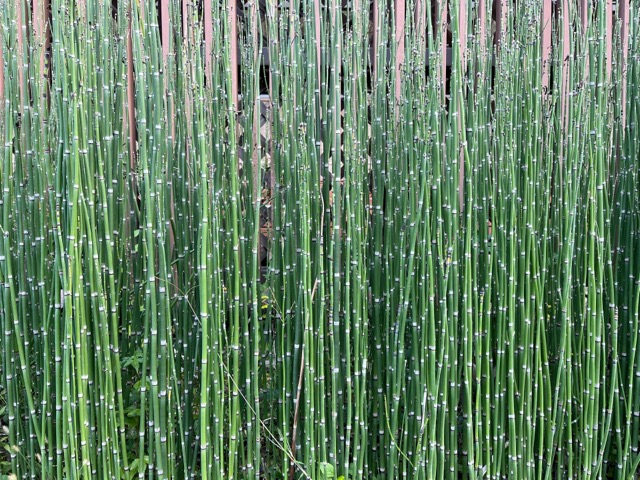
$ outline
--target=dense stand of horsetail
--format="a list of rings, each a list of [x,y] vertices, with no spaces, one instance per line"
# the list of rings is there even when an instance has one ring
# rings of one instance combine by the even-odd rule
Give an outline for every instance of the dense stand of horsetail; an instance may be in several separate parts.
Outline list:
[[[1,212],[0,229],[0,476],[13,479],[474,479],[633,479],[640,464],[640,137],[640,39],[637,0],[496,0],[355,0],[221,1],[133,0],[0,0],[0,153]]]

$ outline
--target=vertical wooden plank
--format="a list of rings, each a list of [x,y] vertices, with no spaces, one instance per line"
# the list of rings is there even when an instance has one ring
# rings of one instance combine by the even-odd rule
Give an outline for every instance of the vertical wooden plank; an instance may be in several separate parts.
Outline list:
[[[169,59],[171,38],[171,24],[169,4],[169,0],[160,0],[159,18],[160,22],[163,65],[163,80],[166,91],[170,92],[169,87],[168,63]],[[170,138],[168,140],[169,155],[171,155],[173,150],[175,135],[175,100],[173,95],[169,93],[167,97],[167,110],[169,117]],[[170,215],[171,221],[168,229],[169,239],[168,253],[171,257],[175,249],[175,233],[174,229],[175,209],[175,201],[173,188],[171,188],[169,193],[170,197]],[[175,279],[178,277],[177,265],[173,263],[172,270]],[[179,294],[178,286],[174,284],[173,291],[177,294]]]
[[[405,0],[395,0],[395,39],[396,43],[395,68],[395,86],[396,108],[396,115],[400,114],[398,106],[401,100],[402,92],[402,85],[401,70],[404,62],[405,48],[405,11],[406,9]]]
[[[87,12],[86,1],[88,0],[76,0],[77,6],[77,13],[80,20],[81,18],[83,22],[87,20]]]
[[[170,19],[169,4],[169,0],[160,0],[160,17],[161,27],[163,59],[165,63],[167,62],[170,50]]]
[[[42,101],[46,103],[48,96],[48,74],[45,63],[47,50],[49,45],[49,20],[48,16],[49,12],[49,0],[33,0],[33,8],[32,13],[33,19],[34,37],[37,45],[40,49],[39,56],[39,75],[43,81],[41,91]],[[46,121],[45,115],[40,118],[42,128],[44,128]]]
[[[295,58],[296,38],[298,35],[296,28],[297,24],[296,20],[296,16],[297,12],[295,6],[295,2],[289,2],[288,11],[288,16],[289,38],[287,42],[289,46],[289,54],[291,59]],[[297,98],[295,88],[292,97],[292,108],[294,111],[297,107]]]
[[[465,59],[467,47],[468,21],[467,14],[467,0],[459,0],[458,23],[458,36],[457,40],[459,43],[459,52],[461,61],[461,65],[464,71],[466,62]]]
[[[479,0],[478,7],[477,23],[479,24],[478,33],[480,45],[480,51],[482,55],[486,54],[487,37],[486,30],[486,25],[487,21],[486,16],[486,0]]]
[[[495,0],[496,4],[496,29],[495,33],[494,42],[496,46],[500,46],[506,34],[508,26],[507,24],[508,18],[509,0]]]
[[[613,21],[613,4],[612,0],[606,0],[605,7],[605,78],[607,82],[609,81],[611,76],[612,56],[612,51],[613,29],[614,28]]]
[[[448,0],[440,0],[440,26],[439,30],[441,38],[441,56],[442,60],[441,67],[442,99],[443,103],[445,101],[447,78],[446,72],[447,64],[447,59],[448,15]]]
[[[128,24],[127,41],[127,78],[128,122],[129,138],[130,160],[130,169],[135,171],[136,161],[136,138],[137,134],[136,130],[135,109],[135,86],[133,62],[132,31],[132,24],[131,20],[132,8],[132,4],[130,4],[130,15]]]
[[[0,25],[0,112],[3,111],[4,106],[5,102],[4,85],[4,60],[3,55],[2,38],[4,38],[2,29],[2,25]]]
[[[570,40],[571,28],[570,23],[569,0],[562,0],[562,8],[561,12],[562,20],[562,61],[561,66],[562,70],[561,77],[561,93],[560,97],[561,105],[561,123],[564,130],[566,132],[568,125],[568,112],[569,82],[569,64],[571,53],[571,45]],[[560,164],[562,164],[562,155],[560,155]]]
[[[487,33],[487,0],[479,0],[475,29],[479,44],[479,48],[477,56],[474,60],[475,64],[474,79],[474,91],[477,91],[478,86],[487,78],[490,78],[492,72],[487,72],[485,67],[488,53],[490,51],[488,43],[489,39]],[[492,16],[489,14],[489,21],[492,22]]]
[[[265,118],[267,126],[266,131],[268,135],[267,151],[269,156],[269,171],[270,175],[269,184],[270,195],[273,199],[276,182],[276,175],[274,165],[273,126],[274,122],[273,107],[273,84],[271,68],[269,69],[268,86],[268,98],[267,109],[265,114]],[[272,227],[273,226],[273,208],[269,208],[269,213]],[[272,228],[269,237],[271,241],[274,239],[274,229]],[[273,202],[269,201],[270,206],[272,206]]]
[[[163,62],[164,80],[165,88],[168,88],[169,76],[167,70],[169,57],[171,49],[172,25],[170,15],[170,0],[160,0],[160,15],[161,37]],[[172,119],[174,118],[174,97],[170,93],[167,99],[167,106],[170,117]],[[171,140],[175,139],[175,123],[173,119],[170,123],[171,129]]]
[[[621,69],[622,73],[621,80],[621,116],[622,134],[623,138],[626,130],[626,86],[628,63],[629,35],[629,26],[630,0],[619,0],[618,9],[621,25],[621,64],[622,62]]]
[[[45,74],[45,53],[48,46],[48,28],[47,13],[49,10],[49,0],[33,0],[33,19],[34,33],[37,44],[41,49],[39,57],[39,71],[41,76]]]
[[[230,62],[232,86],[232,100],[236,113],[238,112],[238,88],[239,84],[238,73],[238,39],[237,20],[238,22],[237,13],[237,4],[236,0],[229,0],[229,5],[228,10],[230,25],[230,46],[231,50],[230,55]]]
[[[373,57],[372,61],[373,69],[373,84],[375,85],[377,78],[377,56],[378,52],[379,20],[379,13],[378,0],[373,0]]]
[[[15,0],[15,8],[17,24],[17,59],[19,83],[20,101],[21,107],[25,104],[26,98],[25,100],[24,82],[24,75],[23,70],[24,60],[23,55],[24,51],[23,40],[23,29],[27,29],[23,22],[22,8],[23,8],[22,0]]]
[[[213,40],[212,36],[213,32],[212,9],[211,0],[203,0],[204,16],[204,28],[205,50],[205,72],[206,78],[210,78],[212,71],[212,52]]]
[[[462,77],[464,77],[466,70],[467,29],[468,20],[467,17],[467,0],[459,0],[458,18],[457,19],[458,26],[457,39],[453,40],[458,42],[459,62],[451,68],[460,68]],[[462,212],[464,208],[464,183],[465,173],[464,148],[461,146],[459,154],[459,183],[458,187],[459,203],[459,211]],[[462,111],[465,105],[459,105],[458,120],[458,129],[460,133],[460,138],[464,138],[465,132],[463,131],[462,118]]]
[[[276,61],[276,59],[272,59],[271,53],[276,50],[272,45],[279,38],[268,38],[272,43],[268,49],[270,58],[270,66],[268,70],[268,102],[265,103],[266,108],[265,115],[267,142],[266,146],[269,164],[269,195],[273,199],[276,186],[276,174],[274,166],[274,153],[273,130],[274,120],[273,109],[274,101],[273,78],[273,69],[271,65],[271,61]],[[266,14],[267,24],[265,28],[271,33],[273,22],[277,21],[275,13],[276,9],[274,3],[267,1]],[[315,14],[317,51],[318,59],[318,75],[320,71],[319,58],[320,12],[318,2],[314,2]],[[272,227],[274,217],[273,208],[273,201],[269,200],[269,217]],[[275,238],[275,233],[273,228],[270,229],[267,241],[272,242]]]
[[[362,38],[363,32],[362,17],[360,14],[360,0],[353,0],[353,9],[352,18],[354,18],[353,25],[353,33],[355,38]],[[356,76],[353,76],[352,81],[352,91],[355,92],[357,91],[357,81]],[[357,111],[357,105],[356,94],[353,97],[353,105],[352,107],[354,112]]]
[[[542,46],[541,50],[542,74],[542,81],[543,97],[546,98],[548,94],[550,69],[551,46],[552,24],[552,0],[543,0],[541,19],[541,26]]]
[[[260,203],[261,199],[260,171],[261,165],[261,149],[260,128],[261,100],[258,88],[254,88],[255,98],[252,98],[254,104],[252,136],[253,148],[253,156],[252,163],[254,188],[253,197],[255,202]],[[257,69],[260,65],[261,43],[259,37],[260,33],[259,22],[259,14],[257,2],[253,1],[251,7],[251,19],[253,42],[252,46],[254,51],[253,64]]]
[[[446,77],[447,57],[447,52],[448,10],[447,12],[448,4],[448,0],[436,0],[436,4],[438,23],[437,33],[440,37],[440,55],[441,59],[440,72],[438,72],[440,84],[441,82],[442,94],[441,101],[445,103],[447,75]]]
[[[416,0],[415,7],[415,32],[419,35],[420,45],[423,46],[426,39],[425,27],[426,23],[426,11],[422,0]],[[426,0],[427,2],[430,0]]]
[[[182,28],[183,38],[186,42],[186,40],[188,36],[188,23],[189,9],[189,5],[188,0],[182,0],[181,4],[182,6],[181,10],[182,16]]]
[[[318,87],[320,87],[321,81],[321,21],[320,4],[319,0],[314,2],[315,28],[316,48],[317,76],[319,84]],[[376,1],[374,0],[374,6]]]
[[[583,39],[587,39],[587,32],[589,16],[589,4],[590,0],[578,0],[578,3],[580,26]],[[585,82],[589,82],[590,71],[590,67],[589,50],[588,44],[585,43],[585,59],[583,77],[584,75]]]
[[[578,0],[579,12],[580,18],[580,22],[582,29],[582,34],[586,34],[587,27],[588,23],[588,13],[589,9],[588,4],[588,0]]]

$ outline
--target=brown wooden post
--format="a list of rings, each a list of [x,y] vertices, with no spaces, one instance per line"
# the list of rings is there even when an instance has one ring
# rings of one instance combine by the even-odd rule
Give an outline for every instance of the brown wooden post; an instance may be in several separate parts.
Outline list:
[[[373,0],[373,57],[372,61],[373,69],[373,80],[372,82],[374,86],[377,81],[377,61],[378,51],[379,21],[379,13],[378,0]]]
[[[415,9],[415,30],[420,40],[420,46],[423,47],[426,43],[426,4],[421,0],[416,0]],[[430,0],[426,0],[427,4]]]
[[[361,15],[360,14],[360,0],[353,0],[353,12],[355,12],[353,26],[353,33],[355,38],[362,38],[363,32]],[[355,92],[357,87],[357,80],[355,74],[352,79],[352,91]],[[356,99],[356,95],[353,96],[352,107],[354,112],[356,112],[358,103]]]
[[[320,88],[321,84],[321,20],[320,5],[320,1],[315,1],[314,4],[315,25],[316,51],[317,73],[318,83],[318,88]],[[374,0],[374,6],[376,1]]]
[[[4,63],[2,43],[1,39],[5,37],[3,37],[2,25],[0,23],[0,112],[3,111],[5,102],[4,83]]]
[[[586,39],[588,25],[589,7],[589,0],[579,0],[578,4],[582,36]],[[590,62],[588,49],[588,45],[589,44],[585,43],[585,59],[583,77],[584,75],[584,80],[587,84],[589,82],[590,70]]]
[[[483,56],[486,54],[486,44],[487,40],[486,25],[487,22],[486,17],[486,0],[479,0],[478,9],[478,14],[477,18],[479,25],[479,31],[480,51]]]
[[[568,126],[568,108],[569,86],[569,67],[570,57],[572,54],[571,50],[570,37],[571,31],[569,9],[569,0],[562,0],[562,9],[561,13],[562,19],[562,40],[563,46],[561,68],[562,68],[561,81],[561,93],[560,97],[561,105],[561,122],[563,130],[566,133]],[[560,155],[560,163],[562,166],[562,155]]]
[[[182,0],[182,28],[183,38],[186,40],[188,36],[188,28],[189,6],[189,1],[187,0]]]
[[[203,0],[204,16],[204,28],[205,50],[205,77],[210,80],[212,73],[212,52],[213,40],[212,36],[213,32],[212,8],[211,0]]]
[[[548,94],[549,84],[550,60],[552,48],[551,44],[552,26],[552,0],[543,0],[541,19],[542,49],[542,59],[542,78],[543,98],[546,98]]]
[[[621,114],[622,138],[624,138],[624,134],[626,130],[626,86],[628,63],[629,35],[629,14],[630,0],[619,0],[618,9],[621,25],[620,29],[621,41],[621,69],[622,73],[621,78]]]
[[[128,115],[127,119],[128,123],[130,158],[130,167],[131,171],[134,171],[136,166],[136,138],[137,134],[136,130],[135,107],[135,84],[133,58],[132,35],[132,26],[131,17],[130,15],[127,36],[127,89]]]
[[[238,47],[237,18],[237,0],[229,0],[228,7],[228,11],[230,23],[230,64],[231,72],[232,90],[231,92],[233,105],[236,113],[238,112],[238,88],[239,84],[238,73]]]
[[[467,0],[459,0],[458,25],[458,36],[457,40],[459,43],[459,49],[461,65],[464,72],[466,64],[465,60],[467,45],[468,25],[467,4]]]
[[[46,50],[48,47],[48,22],[49,0],[33,0],[33,18],[34,32],[37,43],[41,49],[39,59],[40,76],[45,76],[45,58]]]
[[[87,22],[87,8],[86,1],[88,0],[76,0],[78,17],[83,21]]]
[[[165,64],[165,69],[167,63],[170,50],[170,33],[171,35],[169,4],[169,0],[160,0],[160,16],[161,28],[162,42],[163,60]]]
[[[20,110],[22,110],[22,106],[24,106],[26,101],[23,80],[24,82],[24,76],[23,67],[25,60],[23,57],[24,50],[23,49],[23,28],[27,27],[23,25],[22,6],[23,8],[22,0],[15,0],[16,9],[17,31],[17,60],[19,84],[20,100]]]
[[[448,0],[440,0],[440,25],[439,32],[441,36],[441,56],[442,60],[441,67],[442,99],[443,103],[445,101],[447,78],[446,74],[447,60],[448,32]]]
[[[169,86],[168,64],[170,51],[171,35],[171,23],[169,7],[169,0],[160,0],[160,15],[161,35],[163,66],[163,78],[165,89],[169,92],[168,86]],[[170,137],[169,141],[170,149],[174,147],[175,131],[175,107],[173,94],[168,93],[166,107],[169,118]],[[169,246],[168,251],[170,256],[172,256],[175,248],[175,234],[173,226],[175,222],[171,221],[168,228],[169,232]],[[171,188],[169,193],[170,197],[170,214],[171,220],[175,219],[175,201],[173,188]],[[172,266],[173,277],[177,279],[177,263]],[[174,285],[173,290],[178,295],[179,291],[178,285]],[[172,155],[172,150],[169,150],[169,154]]]
[[[507,31],[508,25],[507,25],[509,5],[509,0],[496,0],[496,21],[495,42],[496,46],[500,46],[501,42],[502,42]]]
[[[170,0],[160,0],[160,15],[161,37],[163,60],[163,73],[165,88],[168,88],[168,84],[169,78],[167,70],[171,44],[171,36],[172,32],[169,5]],[[174,117],[174,98],[170,93],[167,102],[168,113],[173,120]],[[172,119],[171,124],[171,138],[175,139],[175,123]]]
[[[397,47],[395,58],[395,86],[396,108],[396,117],[398,117],[400,112],[399,105],[402,95],[402,85],[401,70],[404,62],[405,48],[405,12],[406,8],[405,4],[405,0],[395,0],[395,39]]]
[[[453,40],[458,42],[459,62],[451,68],[461,68],[461,74],[464,78],[466,67],[467,29],[467,7],[466,0],[459,0],[458,21],[458,26],[457,39]],[[461,146],[459,154],[459,184],[458,188],[459,200],[459,211],[462,212],[464,208],[464,187],[465,169],[464,146]],[[463,130],[462,120],[464,105],[459,105],[458,117],[457,119],[460,138],[464,138],[465,133]]]
[[[273,86],[273,73],[270,66],[268,77],[268,103],[266,103],[265,119],[267,126],[266,130],[268,137],[267,149],[269,157],[269,170],[270,176],[269,183],[270,197],[274,198],[273,191],[276,185],[276,175],[274,165],[273,128],[274,119],[273,110],[274,101]],[[317,67],[318,71],[318,88],[320,88],[320,11],[318,2],[314,2],[315,15],[316,35],[317,57],[318,63]],[[275,2],[267,2],[267,20],[275,22],[276,14],[276,9]],[[273,241],[275,237],[274,229],[272,227],[268,236],[269,241]],[[271,224],[273,227],[273,208],[269,208],[269,212]],[[269,47],[269,55],[271,56],[272,49]],[[269,30],[272,25],[268,25]],[[270,201],[271,206],[274,204]],[[276,39],[269,39],[272,41]]]
[[[607,84],[609,81],[611,76],[612,56],[613,24],[613,4],[612,0],[606,0],[605,7],[605,77]]]
[[[329,198],[329,204],[335,206],[335,202],[339,202],[341,187],[344,181],[341,169],[344,159],[341,155],[341,150],[343,138],[343,130],[341,104],[340,99],[343,92],[341,82],[335,80],[331,94],[334,123],[331,127],[331,132],[333,136],[333,142],[329,154],[331,157],[330,165],[332,165],[330,171],[332,179],[332,185]],[[342,4],[340,0],[331,0],[330,24],[331,28],[337,30],[337,26],[342,24],[339,19],[341,19],[342,12],[341,8]],[[341,65],[343,56],[342,51],[341,36],[336,36],[331,39],[339,40],[332,45],[334,51],[335,59],[334,65]],[[334,73],[332,69],[332,76],[334,75],[337,80],[340,76],[339,71]]]
[[[440,52],[441,60],[440,71],[436,74],[439,76],[439,80],[442,86],[442,95],[441,100],[444,104],[446,95],[446,84],[447,80],[446,76],[447,58],[447,40],[448,24],[447,20],[448,14],[447,8],[448,8],[447,0],[436,0],[436,17],[438,18],[437,33],[440,37],[441,44],[440,45]]]
[[[586,34],[588,23],[588,11],[589,9],[588,4],[588,0],[579,0],[579,8],[580,22],[582,29],[582,34]]]
[[[269,185],[269,193],[271,198],[275,197],[273,191],[276,185],[276,177],[274,165],[273,131],[274,116],[273,115],[273,91],[272,74],[271,69],[269,69],[268,90],[268,101],[265,116],[265,120],[267,124],[266,132],[268,133],[267,149],[269,157],[269,170],[270,174]],[[269,208],[269,213],[272,227],[273,225],[273,208]],[[274,238],[274,229],[272,228],[268,237],[271,242]],[[270,201],[271,206],[274,204]]]
[[[188,64],[192,64],[192,60],[191,55],[193,54],[190,47],[192,36],[189,29],[190,23],[190,7],[189,0],[182,0],[181,4],[182,6],[181,16],[182,22],[182,38],[183,46],[187,46],[187,52]],[[184,93],[185,96],[183,108],[187,119],[191,119],[191,103],[192,99],[190,90],[186,89]],[[186,162],[190,163],[190,145],[192,130],[192,126],[189,120],[186,125]],[[188,76],[192,73],[190,72],[186,74]]]
[[[251,94],[255,94],[255,98],[251,99],[254,105],[252,134],[253,150],[253,156],[252,163],[254,187],[254,201],[259,204],[261,200],[260,170],[261,150],[260,125],[261,101],[259,93],[259,89],[255,89]],[[261,51],[261,43],[259,37],[260,36],[258,3],[254,1],[251,6],[251,18],[253,30],[253,48],[254,52],[253,65],[259,68]],[[259,217],[256,221],[260,222]]]

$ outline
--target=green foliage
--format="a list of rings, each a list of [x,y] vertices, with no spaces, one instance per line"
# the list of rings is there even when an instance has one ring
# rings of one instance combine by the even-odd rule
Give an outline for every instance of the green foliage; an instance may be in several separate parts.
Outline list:
[[[627,46],[618,16],[613,33],[604,20],[611,1],[589,2],[593,14],[581,17],[577,1],[557,2],[548,57],[541,38],[543,0],[510,2],[500,43],[492,42],[492,2],[438,1],[441,12],[425,1],[389,2],[350,1],[243,2],[237,25],[231,21],[236,1],[190,3],[183,13],[180,2],[52,0],[49,46],[28,21],[34,2],[0,1],[4,99],[0,104],[0,234],[0,475],[9,479],[262,478],[335,479],[631,478],[638,473],[640,436],[640,163],[640,43],[637,2],[616,2],[617,11],[630,20]],[[450,19],[450,31],[442,30],[433,15]],[[562,31],[565,14],[571,35]],[[158,5],[170,7],[160,19]]]

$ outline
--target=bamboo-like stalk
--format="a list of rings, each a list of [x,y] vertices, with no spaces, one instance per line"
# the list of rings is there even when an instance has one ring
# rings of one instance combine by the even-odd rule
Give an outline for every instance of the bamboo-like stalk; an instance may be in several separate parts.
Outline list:
[[[44,2],[0,1],[1,61],[3,82],[0,241],[0,408],[0,444],[8,454],[0,474],[20,478],[386,478],[444,479],[465,478],[633,478],[640,464],[640,334],[638,138],[640,67],[636,2],[623,2],[614,22],[611,2],[564,1],[555,9],[545,0],[512,4],[498,0],[496,43],[491,42],[491,2],[405,0],[364,2],[219,2],[146,2],[52,1],[51,24],[42,23]],[[41,70],[47,27],[51,34],[50,77]],[[260,103],[268,91],[270,109],[264,120]]]

